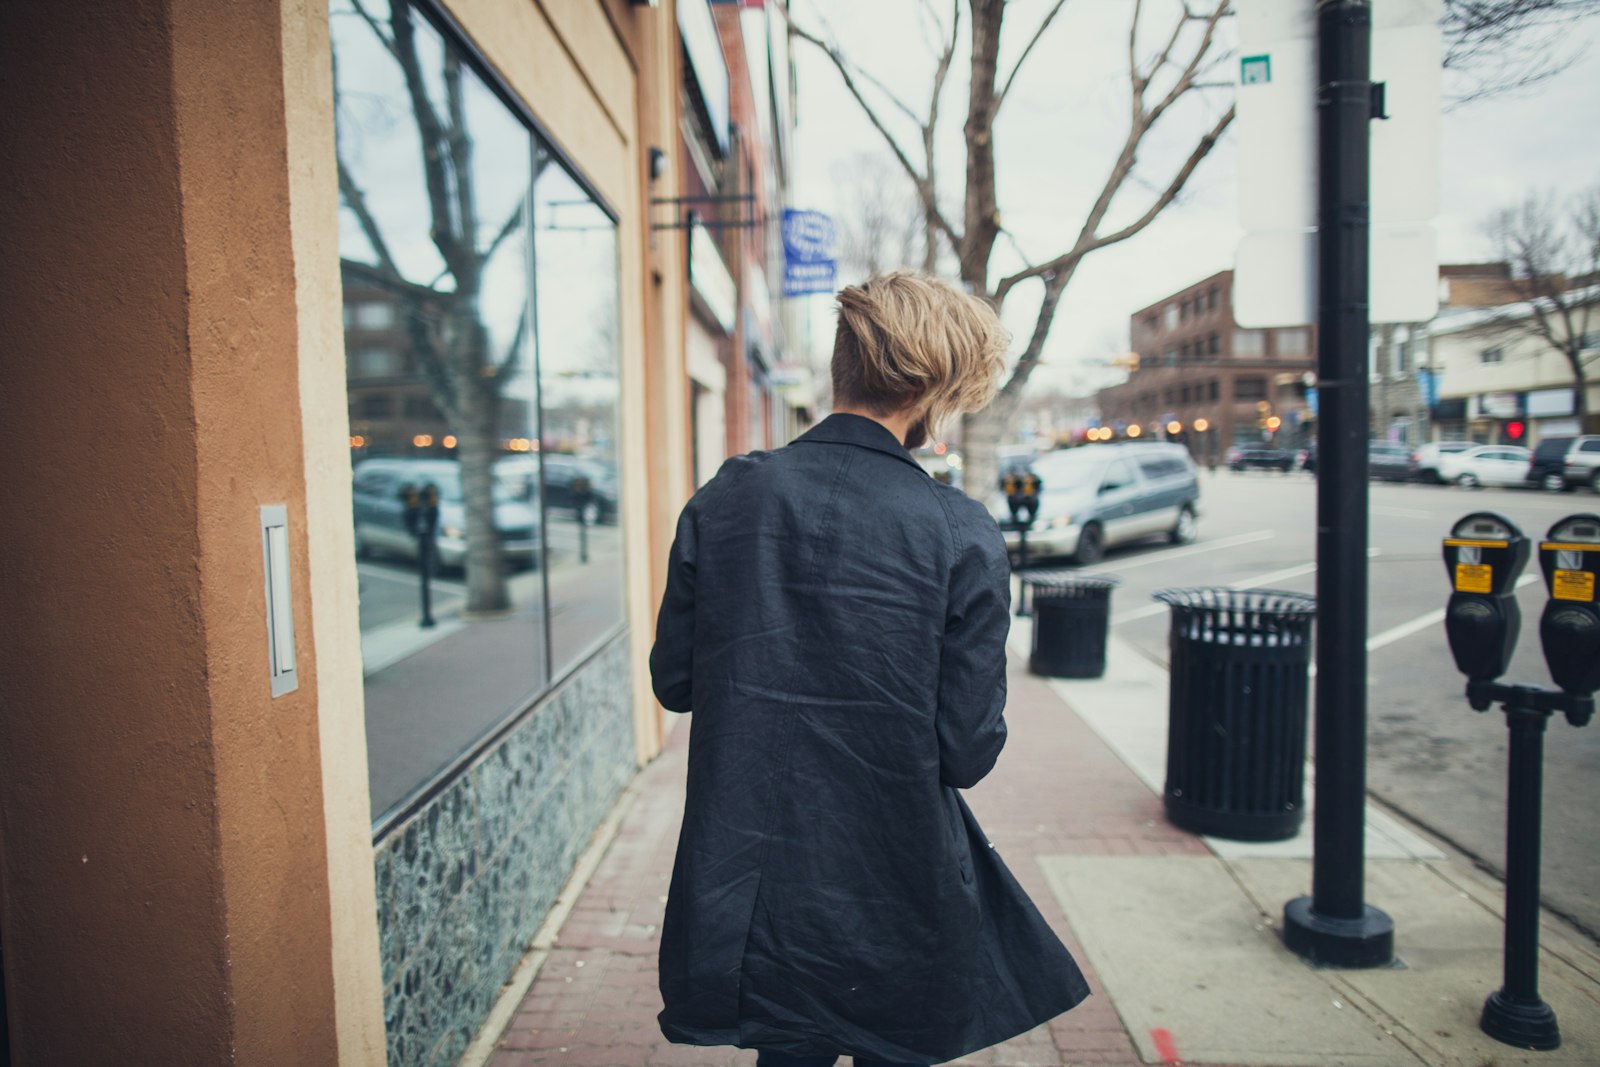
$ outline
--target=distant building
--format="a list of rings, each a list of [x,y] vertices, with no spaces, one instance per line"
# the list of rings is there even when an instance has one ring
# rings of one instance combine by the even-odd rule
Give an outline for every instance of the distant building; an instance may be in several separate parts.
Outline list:
[[[1288,447],[1302,443],[1315,416],[1308,402],[1308,377],[1315,363],[1315,332],[1309,325],[1266,330],[1241,328],[1234,320],[1232,305],[1232,271],[1222,271],[1135,312],[1130,319],[1130,364],[1137,357],[1126,382],[1098,391],[1101,422],[1123,436],[1136,426],[1138,436],[1167,436],[1183,439],[1202,462],[1231,445],[1266,442]]]

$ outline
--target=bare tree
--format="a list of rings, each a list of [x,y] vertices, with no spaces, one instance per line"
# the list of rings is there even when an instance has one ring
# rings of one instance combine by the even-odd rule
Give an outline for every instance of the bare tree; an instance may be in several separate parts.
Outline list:
[[[1070,245],[1010,273],[997,276],[992,261],[1004,228],[998,199],[995,122],[1022,69],[1066,3],[1052,0],[1007,71],[1000,68],[1000,43],[1010,5],[1003,0],[965,0],[969,18],[968,88],[964,124],[965,170],[960,214],[944,209],[935,150],[941,103],[961,32],[962,0],[952,0],[948,18],[939,18],[930,0],[921,0],[922,17],[936,30],[934,72],[924,109],[914,109],[874,77],[829,36],[795,27],[794,34],[821,50],[915,187],[928,233],[953,251],[962,283],[1000,309],[1019,287],[1037,284],[1043,293],[1022,351],[993,404],[963,421],[968,492],[987,498],[998,476],[997,448],[1018,410],[1027,382],[1040,361],[1062,295],[1087,255],[1141,234],[1175,200],[1235,117],[1232,105],[1222,109],[1203,129],[1182,131],[1187,149],[1180,165],[1150,182],[1136,170],[1139,155],[1154,131],[1178,124],[1164,121],[1181,100],[1208,87],[1226,55],[1218,40],[1219,23],[1231,13],[1230,0],[1216,0],[1198,7],[1193,0],[1166,3],[1162,32],[1148,38],[1143,0],[1134,0],[1126,42],[1128,93],[1125,134],[1100,189]],[[890,113],[906,115],[917,128],[919,144],[908,148],[891,128]]]
[[[1592,330],[1600,320],[1600,183],[1572,196],[1564,205],[1551,195],[1533,194],[1520,204],[1493,215],[1486,228],[1498,255],[1512,266],[1511,287],[1524,303],[1496,316],[1488,326],[1493,331],[1532,338],[1563,356],[1570,368],[1574,379],[1575,413],[1584,432],[1600,432],[1600,419],[1588,410],[1587,395],[1589,365],[1600,361],[1600,343]]]
[[[352,12],[364,22],[403,74],[410,114],[420,141],[430,237],[445,268],[436,278],[407,278],[369,203],[368,193],[349,161],[343,131],[338,137],[337,168],[340,196],[371,246],[372,260],[342,259],[344,275],[390,293],[404,322],[410,346],[435,403],[455,432],[465,513],[467,611],[495,613],[510,606],[495,517],[493,464],[499,456],[498,435],[502,383],[511,375],[524,347],[528,315],[525,307],[507,350],[495,354],[479,306],[486,264],[503,245],[526,227],[523,201],[491,232],[482,227],[474,175],[474,139],[468,124],[462,63],[456,51],[444,48],[439,69],[430,81],[417,40],[417,18],[407,0],[390,0],[387,20],[374,15],[362,0],[349,0]]]
[[[839,258],[844,265],[867,276],[891,269],[920,263],[926,272],[934,271],[939,244],[927,241],[924,214],[904,177],[892,160],[886,160],[881,153],[861,152],[837,169],[836,182],[841,189],[839,224]]]
[[[1563,34],[1574,20],[1600,13],[1600,0],[1445,0],[1441,27],[1445,45],[1444,68],[1463,74],[1468,87],[1455,98],[1457,104],[1534,86],[1566,70],[1580,53],[1564,43]]]

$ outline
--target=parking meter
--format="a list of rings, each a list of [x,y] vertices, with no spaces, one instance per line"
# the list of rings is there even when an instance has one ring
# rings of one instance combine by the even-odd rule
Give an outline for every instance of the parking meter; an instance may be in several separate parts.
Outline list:
[[[404,520],[407,531],[416,538],[422,614],[419,625],[426,628],[436,625],[432,613],[430,578],[434,568],[435,536],[438,524],[440,492],[436,484],[430,483],[420,486],[409,483],[401,487],[399,495],[404,507]]]
[[[1005,495],[1008,507],[1015,522],[1022,524],[1031,524],[1037,514],[1039,505],[1039,494],[1042,488],[1042,483],[1039,477],[1030,471],[1022,473],[1009,473],[1002,476],[1001,488]]]
[[[1600,570],[1600,515],[1576,513],[1555,523],[1539,546],[1539,562],[1550,597],[1542,614],[1539,632],[1545,658],[1553,680],[1567,693],[1586,695],[1600,689],[1600,606],[1596,606],[1597,574]]]
[[[1508,519],[1492,512],[1471,513],[1457,522],[1443,543],[1443,555],[1453,590],[1446,608],[1445,628],[1450,648],[1459,670],[1473,681],[1490,681],[1501,676],[1508,667],[1520,631],[1521,615],[1514,593],[1515,583],[1530,555],[1530,544],[1517,526]]]

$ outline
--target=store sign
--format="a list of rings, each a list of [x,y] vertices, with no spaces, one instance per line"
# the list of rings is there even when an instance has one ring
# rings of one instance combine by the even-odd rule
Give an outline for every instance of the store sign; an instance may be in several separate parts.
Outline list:
[[[693,290],[699,296],[714,319],[725,333],[732,333],[736,323],[737,295],[735,283],[705,226],[697,221],[691,225],[689,237],[690,279]]]
[[[679,0],[676,6],[678,27],[694,79],[700,90],[719,148],[725,153],[728,147],[730,80],[715,22],[708,0]]]
[[[1574,414],[1575,390],[1570,388],[1532,391],[1527,394],[1526,413],[1530,417],[1555,417],[1570,416]]]
[[[1479,411],[1481,415],[1492,418],[1511,418],[1520,414],[1520,396],[1514,393],[1483,394],[1479,399]]]
[[[835,257],[836,229],[832,219],[822,212],[785,209],[783,213],[782,232],[785,257],[784,296],[793,296],[833,292],[836,286],[836,261]]]

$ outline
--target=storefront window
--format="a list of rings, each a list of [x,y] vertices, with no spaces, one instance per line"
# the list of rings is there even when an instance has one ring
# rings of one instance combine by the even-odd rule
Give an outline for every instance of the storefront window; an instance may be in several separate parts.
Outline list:
[[[372,807],[380,825],[448,773],[489,734],[536,699],[557,671],[622,620],[620,537],[617,530],[617,269],[615,224],[548,155],[522,117],[508,106],[454,43],[416,7],[332,1],[342,277],[346,310],[355,526]],[[574,502],[579,491],[588,505],[581,537]]]
[[[542,453],[546,496],[549,595],[553,665],[557,673],[568,667],[623,620],[624,568],[620,530],[617,242],[615,224],[559,164],[540,148],[534,185],[537,339],[543,409]]]

